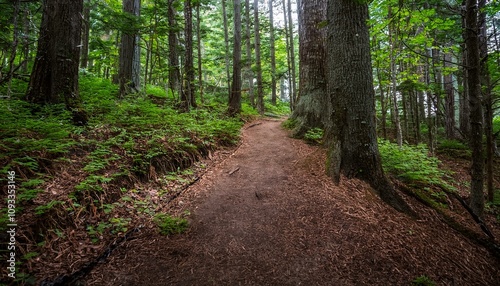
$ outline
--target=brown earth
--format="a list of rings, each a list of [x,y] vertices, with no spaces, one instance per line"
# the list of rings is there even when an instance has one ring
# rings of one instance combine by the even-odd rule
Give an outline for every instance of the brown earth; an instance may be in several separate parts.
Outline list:
[[[189,231],[181,235],[161,236],[155,228],[143,228],[134,240],[128,241],[114,252],[107,262],[99,265],[87,277],[87,285],[410,285],[415,278],[426,275],[440,285],[500,285],[500,263],[484,248],[473,243],[447,226],[434,211],[406,197],[407,202],[422,216],[419,220],[414,220],[392,209],[379,200],[364,183],[343,178],[339,186],[334,185],[324,174],[325,153],[321,148],[307,145],[299,140],[291,139],[280,126],[280,121],[263,120],[246,127],[240,147],[232,154],[208,170],[202,178],[174,201],[170,210],[172,214],[180,214],[187,210],[191,211]]]

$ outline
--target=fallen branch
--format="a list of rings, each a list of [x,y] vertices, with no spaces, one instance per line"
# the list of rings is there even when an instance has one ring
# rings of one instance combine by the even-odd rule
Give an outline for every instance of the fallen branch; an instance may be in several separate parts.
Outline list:
[[[237,168],[229,172],[228,175],[231,175],[240,170],[240,167],[237,167]]]
[[[251,125],[244,129],[247,130],[245,129],[250,129],[251,128],[262,124],[262,122],[258,122],[258,123],[251,124]]]

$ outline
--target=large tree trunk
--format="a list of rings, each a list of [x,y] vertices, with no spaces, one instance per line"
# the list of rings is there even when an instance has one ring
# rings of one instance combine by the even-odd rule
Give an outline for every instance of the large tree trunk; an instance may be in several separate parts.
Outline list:
[[[276,96],[277,98],[276,91],[276,87],[277,83],[276,78],[276,67],[275,46],[274,24],[273,15],[273,0],[268,0],[269,10],[270,32],[270,47],[271,69],[271,101],[273,105],[276,105]]]
[[[293,26],[292,15],[291,0],[288,0],[288,8],[287,12],[288,18],[288,26],[290,41],[289,45],[290,53],[291,72],[292,86],[291,85],[292,91],[293,102],[295,106],[297,96],[296,71],[295,56],[294,39]]]
[[[195,75],[193,55],[193,47],[192,14],[192,9],[191,0],[186,0],[184,6],[185,30],[184,28],[185,40],[185,57],[184,70],[183,87],[181,95],[181,107],[184,111],[188,111],[192,107],[197,107],[196,103],[194,89],[194,81]]]
[[[250,0],[245,0],[245,4],[246,32],[245,38],[246,44],[246,75],[248,83],[249,95],[250,102],[253,107],[255,107],[255,99],[254,94],[253,83],[254,77],[252,69],[251,43],[251,32],[250,25],[251,21],[250,14]]]
[[[446,137],[449,139],[453,139],[456,137],[455,134],[455,96],[453,82],[453,78],[451,73],[444,74],[445,107],[445,127]],[[451,67],[451,54],[447,53],[444,56],[444,67],[447,68]]]
[[[466,6],[465,19],[466,25],[465,40],[467,52],[468,85],[469,89],[470,117],[471,129],[470,144],[472,151],[471,182],[471,199],[470,206],[476,215],[482,216],[484,209],[483,178],[484,158],[482,141],[483,137],[483,113],[481,89],[480,70],[480,64],[478,31],[477,15],[478,11],[477,0],[466,0]]]
[[[233,68],[232,87],[232,91],[230,95],[229,102],[229,114],[233,116],[237,114],[241,111],[241,85],[242,87],[241,78],[241,0],[234,0],[233,4],[234,8],[234,35],[233,58]]]
[[[196,13],[197,23],[196,27],[197,41],[197,54],[198,60],[197,64],[198,74],[198,82],[200,99],[203,105],[204,101],[204,91],[203,84],[202,63],[202,50],[201,29],[201,25],[200,8],[201,4],[199,2],[196,7]]]
[[[120,96],[122,97],[130,93],[140,91],[140,51],[138,29],[136,21],[130,21],[130,26],[126,27],[122,32],[120,49],[119,72],[118,76],[120,88]],[[140,0],[123,0],[123,12],[138,17],[140,16]]]
[[[226,74],[226,78],[228,93],[228,98],[231,94],[231,88],[230,84],[231,80],[230,75],[230,64],[229,59],[230,55],[229,50],[229,38],[228,19],[226,9],[226,1],[222,0],[221,5],[222,5],[224,33],[225,51],[225,62]]]
[[[400,198],[393,187],[384,174],[382,167],[377,141],[375,121],[375,97],[373,85],[369,32],[366,22],[368,18],[368,6],[359,1],[345,0],[328,0],[328,20],[329,18],[327,43],[328,51],[328,70],[329,120],[327,127],[327,137],[329,145],[328,164],[328,173],[337,183],[340,179],[341,172],[349,178],[356,177],[369,182],[374,189],[384,201],[400,211],[410,213],[411,211],[404,201]]]
[[[90,0],[85,0],[84,2],[83,19],[82,40],[81,61],[81,68],[86,69],[88,68],[89,56],[89,50],[90,28],[90,13],[91,9],[90,5]]]
[[[298,7],[300,28],[299,33],[299,57],[300,61],[299,68],[299,95],[298,100],[293,111],[292,118],[296,120],[296,126],[293,132],[295,137],[302,137],[309,129],[317,127],[323,129],[323,118],[326,112],[325,108],[327,100],[326,95],[326,80],[325,57],[326,27],[321,28],[321,24],[326,21],[326,0],[310,0],[301,2],[302,6]]]
[[[81,16],[83,9],[83,0],[69,2],[65,0],[45,0],[38,44],[37,54],[33,68],[26,96],[27,100],[34,103],[42,104],[65,103],[67,109],[73,113],[73,120],[75,124],[83,125],[87,123],[88,119],[87,115],[81,105],[81,100],[78,87],[78,78],[80,54],[81,28],[82,21]]]
[[[255,40],[255,55],[256,61],[257,83],[257,107],[260,114],[264,114],[264,101],[263,86],[262,69],[261,58],[261,54],[260,45],[261,47],[260,38],[259,12],[258,5],[259,0],[254,0],[254,18]]]
[[[484,10],[486,6],[486,0],[479,0],[479,19],[478,19],[480,35],[480,50],[482,91],[484,95],[485,117],[486,153],[486,177],[487,195],[488,201],[492,202],[494,198],[494,188],[493,183],[494,177],[493,175],[494,145],[493,124],[494,110],[491,88],[490,76],[488,68],[488,40],[486,20],[486,13]]]
[[[170,28],[168,34],[168,47],[169,51],[168,55],[169,61],[169,71],[168,76],[169,88],[173,94],[177,93],[180,94],[180,68],[179,64],[178,43],[176,28],[177,27],[176,16],[175,4],[176,0],[169,0],[168,5],[168,22]]]

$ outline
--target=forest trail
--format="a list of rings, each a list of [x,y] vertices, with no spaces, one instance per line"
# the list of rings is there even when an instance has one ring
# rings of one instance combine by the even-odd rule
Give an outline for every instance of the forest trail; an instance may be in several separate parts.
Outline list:
[[[280,125],[281,121],[261,120],[244,128],[241,146],[224,160],[209,169],[203,177],[173,203],[180,212],[187,208],[190,212],[190,228],[187,233],[165,237],[160,235],[156,229],[144,229],[137,237],[115,251],[106,263],[99,265],[87,278],[87,285],[409,285],[416,278],[425,274],[440,285],[499,285],[500,269],[498,262],[485,250],[452,231],[429,210],[421,210],[422,220],[415,221],[388,207],[372,194],[364,183],[345,179],[336,187],[324,173],[324,150],[290,138]]]

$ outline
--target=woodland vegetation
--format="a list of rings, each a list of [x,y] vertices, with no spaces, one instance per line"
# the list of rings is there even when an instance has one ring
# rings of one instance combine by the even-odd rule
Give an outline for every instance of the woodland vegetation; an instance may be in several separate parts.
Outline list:
[[[200,177],[189,168],[201,158],[210,157],[217,148],[237,145],[241,125],[259,116],[291,116],[284,124],[292,130],[293,136],[328,147],[328,173],[337,183],[342,175],[360,178],[368,182],[382,199],[400,211],[417,217],[419,212],[408,207],[392,183],[397,180],[405,192],[436,208],[446,209],[447,197],[460,197],[480,224],[487,217],[496,217],[497,228],[500,220],[499,160],[500,108],[500,2],[484,0],[411,1],[291,0],[268,1],[184,0],[49,0],[37,1],[5,0],[0,3],[0,119],[0,166],[3,197],[7,198],[7,173],[15,170],[16,202],[10,205],[2,198],[0,214],[0,238],[4,242],[9,208],[15,208],[18,222],[24,226],[18,235],[19,268],[16,283],[33,284],[43,278],[35,261],[54,258],[55,249],[74,239],[101,246],[106,245],[142,224],[155,222],[163,233],[180,232],[185,222],[161,212],[161,204],[167,203]],[[465,159],[471,162],[469,184],[459,187],[441,167],[439,157]],[[97,247],[76,254],[74,259],[98,255]],[[143,194],[144,183],[156,190],[155,194]],[[490,248],[495,241],[482,241]]]

